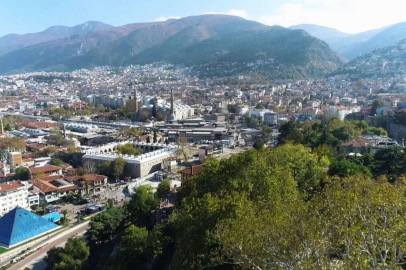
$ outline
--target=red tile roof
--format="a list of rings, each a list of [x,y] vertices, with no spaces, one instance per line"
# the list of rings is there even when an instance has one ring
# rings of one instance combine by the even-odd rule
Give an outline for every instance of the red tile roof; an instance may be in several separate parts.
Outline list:
[[[37,167],[31,168],[29,169],[32,175],[33,174],[40,173],[53,172],[61,170],[61,167],[50,165],[46,165],[48,166]]]
[[[59,189],[46,181],[42,181],[37,179],[34,179],[32,182],[34,186],[35,186],[41,190],[44,193],[56,191]]]
[[[13,181],[11,182],[0,184],[0,194],[13,190],[23,187],[25,186],[19,181]]]
[[[47,176],[36,178],[37,179],[42,181],[46,181],[47,182],[55,180],[62,179],[62,176],[58,175],[53,175],[51,176]]]
[[[193,166],[186,168],[180,171],[181,174],[185,174],[194,176],[195,175],[199,174],[205,169],[205,165],[193,165]]]
[[[365,147],[370,144],[370,140],[367,139],[362,137],[359,137],[355,139],[344,143],[343,142],[342,146],[349,146],[357,148],[360,148]]]

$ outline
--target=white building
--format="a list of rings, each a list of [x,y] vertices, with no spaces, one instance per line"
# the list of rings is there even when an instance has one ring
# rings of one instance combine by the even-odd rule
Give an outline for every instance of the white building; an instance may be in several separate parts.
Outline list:
[[[98,166],[107,161],[114,162],[119,156],[116,152],[118,145],[130,143],[135,147],[143,149],[144,154],[136,156],[128,155],[124,155],[120,156],[128,163],[125,169],[125,174],[135,178],[144,177],[163,168],[163,161],[168,158],[174,155],[177,149],[177,147],[165,144],[136,142],[128,141],[124,142],[111,143],[97,147],[92,148],[85,150],[85,154],[82,158],[84,162],[89,161],[93,162]]]
[[[316,119],[317,115],[319,111],[319,109],[317,108],[307,108],[300,110],[299,115],[299,116],[303,117],[307,119]]]
[[[191,107],[187,105],[178,103],[175,103],[174,106],[174,112],[175,120],[180,120],[190,118],[194,116],[194,108]],[[165,103],[167,104],[158,104],[157,107],[164,110],[170,110],[170,103]]]
[[[265,124],[270,125],[277,125],[278,123],[278,114],[275,113],[271,111],[266,113],[265,112],[263,120]]]
[[[257,110],[250,110],[249,113],[249,117],[254,118],[258,118],[260,116],[263,120],[266,113],[270,113],[271,111],[267,109],[259,109]]]
[[[0,184],[0,215],[2,216],[7,213],[13,209],[17,207],[21,207],[29,210],[28,195],[28,187],[20,181],[15,181],[11,182]]]
[[[327,115],[329,119],[334,118],[338,118],[342,120],[344,120],[347,115],[355,112],[359,112],[361,108],[358,106],[353,106],[350,108],[349,108],[342,106],[329,106]]]

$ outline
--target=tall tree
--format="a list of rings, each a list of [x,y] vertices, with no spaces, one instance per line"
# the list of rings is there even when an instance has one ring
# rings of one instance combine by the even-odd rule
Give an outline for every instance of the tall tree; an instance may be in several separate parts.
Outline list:
[[[170,192],[171,184],[170,180],[164,180],[160,183],[159,184],[156,193],[158,199],[164,198],[166,194],[167,195]]]
[[[379,149],[374,156],[374,171],[375,175],[386,175],[391,182],[395,181],[401,174],[405,173],[406,169],[405,154],[401,147],[389,147],[387,148]]]
[[[121,157],[119,157],[112,163],[114,175],[116,176],[116,182],[118,182],[120,178],[120,177],[124,172],[125,167],[127,164],[127,162]]]
[[[158,202],[152,192],[152,188],[149,186],[139,186],[136,191],[133,197],[128,206],[128,211],[131,222],[136,225],[142,227],[149,227],[151,218],[151,211],[155,210],[158,206]]]

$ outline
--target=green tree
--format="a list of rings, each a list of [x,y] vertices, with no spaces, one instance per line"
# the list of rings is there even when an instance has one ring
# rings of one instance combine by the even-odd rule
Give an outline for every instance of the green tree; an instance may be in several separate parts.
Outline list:
[[[125,167],[127,164],[127,163],[122,157],[118,157],[117,160],[116,158],[112,164],[114,174],[116,177],[116,182],[118,182],[120,178],[120,177],[124,172]]]
[[[96,111],[99,113],[105,112],[106,109],[104,105],[102,104],[98,104],[96,107]]]
[[[63,145],[64,139],[62,133],[59,129],[55,128],[51,130],[51,133],[50,138],[51,136],[50,142],[55,145],[58,146],[59,146]]]
[[[111,172],[112,163],[109,161],[105,161],[105,162],[101,164],[98,168],[98,173],[102,175],[110,176],[114,175]]]
[[[239,113],[239,108],[237,104],[228,104],[228,110],[229,112],[234,114]]]
[[[80,270],[86,262],[90,254],[89,249],[85,241],[81,238],[70,238],[66,244],[65,248],[57,247],[59,248],[53,248],[47,252],[46,263],[47,261],[47,269],[58,270],[67,270],[65,269],[74,270]]]
[[[159,184],[156,193],[158,199],[164,198],[166,194],[168,194],[170,192],[171,184],[170,180],[164,180],[160,183]]]
[[[259,140],[256,140],[253,146],[255,149],[259,150],[264,147],[265,143],[264,142],[262,139],[257,139]]]
[[[387,148],[379,149],[374,156],[374,173],[376,176],[381,175],[386,175],[391,182],[395,181],[401,174],[405,173],[406,169],[405,159],[405,155],[401,147],[389,147]]]
[[[153,239],[154,234],[149,232],[144,228],[140,228],[132,225],[126,229],[117,248],[117,252],[112,261],[113,261],[114,269],[127,270],[145,269],[146,263],[158,254],[155,253],[156,248],[154,247],[155,243],[155,239]]]
[[[158,203],[157,199],[155,197],[152,192],[152,188],[149,186],[139,186],[136,191],[133,197],[128,206],[128,212],[131,222],[136,225],[142,227],[146,227],[150,225],[151,215],[151,211],[156,210]]]
[[[368,168],[351,161],[345,160],[336,160],[331,163],[329,171],[329,174],[333,176],[336,175],[342,177],[346,177],[354,175],[360,175],[371,176],[371,172]]]
[[[114,207],[106,210],[100,213],[92,218],[89,224],[89,231],[88,229],[87,234],[89,241],[93,244],[101,244],[107,242],[111,240],[116,236],[120,229],[125,218],[125,214],[123,208],[118,207]]]
[[[333,136],[334,136],[338,139],[342,141],[348,141],[352,136],[350,127],[344,126],[333,130],[332,132]]]
[[[376,114],[376,109],[382,107],[383,107],[383,102],[380,100],[374,100],[372,104],[371,112],[373,116],[374,115]]]
[[[139,148],[135,148],[132,143],[127,143],[129,144],[120,145],[117,147],[117,151],[121,154],[132,155],[138,155],[142,154],[142,152]]]
[[[4,138],[0,138],[0,145],[1,149],[2,149],[10,151],[23,151],[27,148],[26,147],[24,140],[22,138],[14,137],[10,138],[6,137]]]
[[[120,135],[124,137],[131,138],[141,136],[143,132],[142,129],[137,128],[133,127],[132,128],[128,128],[122,129],[120,131]]]
[[[21,166],[16,169],[15,174],[13,178],[13,179],[18,180],[28,180],[29,175],[29,171],[28,168]]]
[[[52,158],[51,161],[51,165],[57,166],[61,167],[60,166],[64,165],[64,162],[58,158]]]
[[[10,124],[8,123],[4,126],[4,130],[7,131],[12,131],[13,130]]]
[[[406,223],[403,213],[405,213],[406,207],[404,194],[405,190],[405,184],[393,184],[362,177],[352,177],[333,182],[326,189],[323,195],[315,201],[314,205],[316,212],[323,213],[320,217],[323,221],[323,226],[319,232],[327,237],[326,242],[328,244],[329,254],[337,254],[342,269],[401,269],[400,265],[404,265],[404,258],[406,234],[404,227]]]
[[[297,183],[293,178],[292,166],[285,165],[293,162],[286,159],[294,152],[301,156],[311,155],[310,152],[298,151],[297,146],[289,146],[293,149],[285,153],[287,149],[282,149],[276,154],[273,150],[249,151],[243,154],[220,160],[209,159],[206,164],[206,169],[194,178],[184,181],[178,198],[183,202],[174,215],[176,231],[178,232],[177,245],[172,265],[173,269],[200,269],[206,267],[222,265],[227,261],[222,255],[221,245],[217,236],[216,228],[225,219],[232,219],[246,207],[245,201],[250,201],[267,209],[272,209],[281,202],[289,202],[298,196]],[[307,177],[311,174],[300,170],[306,170],[311,163],[317,164],[316,159],[299,165],[303,167],[296,169],[297,179]],[[313,170],[313,174],[317,174],[317,170]]]

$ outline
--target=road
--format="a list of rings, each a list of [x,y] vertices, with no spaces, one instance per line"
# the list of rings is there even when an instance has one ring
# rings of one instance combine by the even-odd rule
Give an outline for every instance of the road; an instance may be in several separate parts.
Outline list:
[[[64,246],[68,239],[75,236],[79,235],[83,235],[86,231],[90,225],[87,225],[77,229],[66,235],[49,243],[41,249],[28,256],[21,261],[9,268],[9,270],[19,270],[25,267],[29,267],[30,269],[41,270],[45,269],[46,265],[43,259],[45,258],[47,251],[54,247],[60,246]]]

